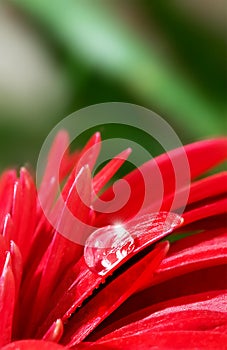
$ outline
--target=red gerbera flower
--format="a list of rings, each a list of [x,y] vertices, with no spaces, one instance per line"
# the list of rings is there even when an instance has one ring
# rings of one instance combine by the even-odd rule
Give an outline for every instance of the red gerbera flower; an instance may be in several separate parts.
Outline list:
[[[100,136],[97,132],[82,152],[67,153],[62,160],[59,177],[61,181],[67,178],[60,197],[56,200],[57,180],[53,173],[58,156],[67,143],[67,133],[61,132],[57,135],[51,150],[42,183],[37,193],[32,177],[23,167],[18,178],[15,170],[5,171],[0,180],[0,311],[1,326],[0,343],[4,350],[13,349],[57,349],[65,348],[82,349],[89,347],[97,349],[169,349],[173,348],[196,349],[224,349],[227,339],[227,291],[226,265],[227,253],[225,212],[227,207],[226,191],[227,183],[227,173],[223,172],[198,180],[194,180],[225,159],[227,154],[227,139],[215,139],[195,143],[162,155],[135,170],[125,178],[132,188],[131,197],[122,209],[110,215],[100,213],[92,209],[95,193],[99,193],[120,167],[129,154],[127,150],[112,160],[92,179],[90,174],[99,152]],[[154,193],[154,201],[145,203],[143,214],[135,217],[144,195],[144,187],[141,170],[151,176],[158,165],[164,184],[164,195],[161,206]],[[187,205],[181,217],[177,213],[183,207],[188,188],[182,187],[176,193],[174,171],[171,161],[178,161],[183,150],[187,154],[191,175],[191,183]],[[72,235],[88,238],[85,248],[59,233],[62,227],[72,231]],[[96,232],[84,232],[80,222],[100,227]],[[51,225],[45,215],[38,199],[38,194],[55,224]],[[67,207],[78,220],[78,227],[68,220]],[[102,200],[109,200],[113,193],[111,188],[102,194]],[[78,171],[78,165],[83,157],[83,161]],[[169,235],[169,241],[162,239]]]

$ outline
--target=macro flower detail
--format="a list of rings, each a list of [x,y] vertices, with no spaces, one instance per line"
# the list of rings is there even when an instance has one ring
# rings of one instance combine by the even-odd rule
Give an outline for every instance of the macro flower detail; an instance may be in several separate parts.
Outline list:
[[[130,154],[129,148],[108,163],[92,178],[91,173],[99,154],[101,141],[99,132],[92,137],[82,151],[66,152],[62,160],[59,175],[54,172],[62,149],[68,145],[68,134],[61,130],[54,140],[40,187],[36,188],[33,178],[26,168],[22,168],[18,177],[16,170],[6,170],[0,178],[0,313],[1,325],[0,344],[3,350],[88,349],[164,349],[168,348],[201,349],[223,349],[227,341],[227,242],[226,221],[227,199],[227,172],[222,172],[205,176],[208,171],[227,159],[227,140],[223,138],[201,141],[171,151],[147,162],[124,177],[131,189],[130,199],[122,208],[109,214],[98,212],[93,205],[99,193],[102,200],[107,200],[112,197],[113,187],[105,187]],[[154,196],[150,203],[146,202],[142,212],[136,215],[142,202],[144,186],[140,173],[141,169],[155,181],[153,169],[158,166],[163,179],[164,193],[161,204],[154,187]],[[190,169],[191,179],[190,188],[182,187],[176,190],[174,170],[170,160],[179,161],[181,152],[186,153]],[[63,236],[60,232],[65,227],[72,232],[72,239]],[[76,223],[68,220],[67,209],[78,219]],[[85,248],[78,243],[77,237],[83,237]],[[57,193],[59,180],[62,184],[61,194]],[[98,228],[92,232],[85,225]],[[51,224],[46,216],[46,211],[51,216]],[[184,209],[184,199],[187,192],[187,202]],[[45,206],[45,214],[39,198]]]

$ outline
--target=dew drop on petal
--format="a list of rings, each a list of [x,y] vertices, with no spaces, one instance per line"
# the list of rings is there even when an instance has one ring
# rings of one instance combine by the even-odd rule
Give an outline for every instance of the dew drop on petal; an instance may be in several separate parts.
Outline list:
[[[102,276],[103,276],[111,270],[121,261],[133,251],[135,246],[133,237],[130,234],[124,227],[124,225],[117,225],[109,226],[98,229],[91,234],[87,240],[85,244],[84,253],[84,258],[86,263],[90,269]]]

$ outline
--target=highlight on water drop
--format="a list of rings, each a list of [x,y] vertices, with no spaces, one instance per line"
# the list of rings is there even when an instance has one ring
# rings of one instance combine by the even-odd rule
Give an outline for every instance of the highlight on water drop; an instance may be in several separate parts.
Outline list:
[[[91,270],[102,276],[106,275],[110,271],[120,263],[124,259],[130,255],[133,251],[136,253],[149,245],[151,245],[157,241],[157,237],[164,237],[171,233],[175,228],[180,227],[183,222],[183,218],[179,215],[175,213],[162,211],[164,212],[147,213],[139,217],[130,220],[124,224],[111,225],[97,229],[90,235],[85,244],[84,253],[84,258],[86,263]]]
[[[133,237],[130,234],[124,227],[123,225],[119,224],[117,225],[109,226],[98,229],[91,234],[87,240],[85,244],[84,251],[84,258],[86,263],[90,269],[102,276],[106,274],[111,270],[121,261],[133,252],[135,246]]]

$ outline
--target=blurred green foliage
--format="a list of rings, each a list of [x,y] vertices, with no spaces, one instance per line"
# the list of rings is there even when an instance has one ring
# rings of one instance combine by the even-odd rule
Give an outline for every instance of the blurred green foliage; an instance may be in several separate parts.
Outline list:
[[[167,1],[87,0],[11,0],[0,3],[0,141],[1,151],[0,168],[11,165],[19,165],[27,161],[34,165],[41,145],[48,133],[56,123],[73,111],[91,104],[114,101],[128,102],[142,105],[157,112],[170,123],[184,143],[207,137],[220,135],[225,132],[226,86],[224,2],[220,0],[215,1],[205,0],[194,1],[180,0]]]

